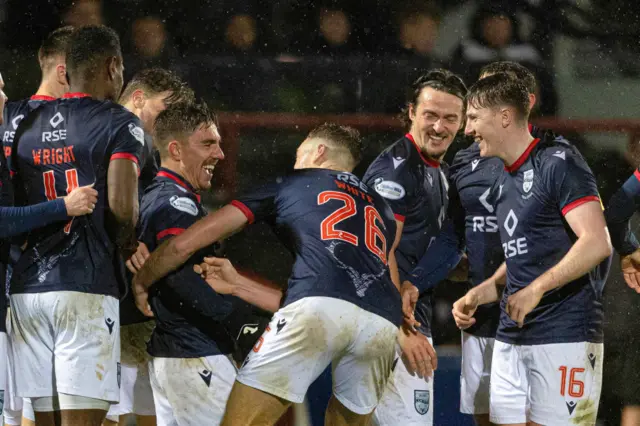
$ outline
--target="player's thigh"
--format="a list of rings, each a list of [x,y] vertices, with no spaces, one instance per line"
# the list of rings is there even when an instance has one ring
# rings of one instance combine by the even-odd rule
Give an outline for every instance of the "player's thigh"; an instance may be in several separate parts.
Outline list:
[[[234,426],[238,425],[251,426],[272,426],[280,419],[287,409],[291,406],[291,402],[261,390],[246,385],[236,380],[234,384],[228,400],[221,426]]]
[[[333,426],[365,426],[370,424],[372,413],[364,414],[357,414],[346,407],[332,394],[327,407],[325,417],[325,424]]]
[[[344,344],[348,349],[334,357],[332,361],[333,371],[333,393],[343,406],[357,414],[363,415],[371,413],[380,401],[390,375],[395,352],[397,328],[394,324],[383,317],[354,306],[354,316],[338,318],[337,321],[345,321],[340,326],[345,339]]]
[[[54,355],[53,312],[57,297],[49,293],[42,293],[38,294],[18,294],[10,296],[11,306],[7,323],[8,343],[9,387],[13,388],[14,396],[35,397],[53,396],[55,392],[54,368],[53,363]]]
[[[460,403],[460,412],[468,414],[489,414],[489,400],[491,369],[491,364],[493,353],[494,339],[487,337],[481,337],[462,332],[462,349]]]
[[[417,375],[409,372],[398,347],[396,351],[396,355],[392,365],[392,371],[380,401],[373,414],[372,424],[382,426],[390,425],[429,426],[433,424],[433,376],[421,378]],[[430,337],[428,342],[433,343]]]
[[[530,413],[530,420],[537,423],[551,426],[575,423],[586,425],[594,425],[596,420],[602,384],[603,343],[576,342],[527,346],[527,363],[530,374],[530,393],[529,397]]]
[[[109,296],[75,292],[59,292],[58,301],[55,307],[54,319],[55,347],[55,368],[56,388],[58,392],[113,402],[118,402],[120,394],[120,347],[119,302],[117,298]]]
[[[222,418],[228,397],[235,380],[236,372],[235,368],[229,357],[222,355],[217,355],[199,358],[155,358],[151,361],[152,365],[151,370],[154,384],[158,385],[163,397],[162,406],[157,406],[158,424],[162,425],[171,423],[164,423],[165,414],[169,413],[169,418],[173,418],[181,426],[208,424],[215,425],[219,424]]]
[[[526,423],[527,399],[529,387],[528,372],[522,355],[523,347],[502,342],[494,341],[490,385],[490,418],[492,423],[501,425],[520,424]]]
[[[356,306],[352,304],[336,299],[321,297],[307,297],[286,306],[275,313],[271,321],[245,360],[238,374],[237,380],[246,385],[295,403],[301,403],[310,385],[330,363],[335,353],[344,349],[344,344],[349,341],[341,336],[349,334],[341,326],[344,322],[335,322],[342,315],[347,317]],[[349,329],[355,329],[353,322]]]

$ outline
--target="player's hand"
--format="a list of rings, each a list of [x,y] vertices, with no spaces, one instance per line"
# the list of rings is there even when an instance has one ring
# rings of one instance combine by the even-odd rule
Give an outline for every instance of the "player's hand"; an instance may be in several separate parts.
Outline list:
[[[239,278],[238,272],[229,260],[225,258],[211,257],[205,257],[203,263],[194,266],[194,271],[202,276],[202,277],[218,294],[232,294],[236,283]]]
[[[148,289],[139,283],[137,276],[134,276],[132,283],[132,290],[137,308],[147,317],[154,317],[153,313],[148,302]]]
[[[419,292],[418,288],[408,281],[404,281],[401,288],[402,306],[403,314],[405,323],[414,328],[420,326],[419,322],[415,320],[414,314],[416,306],[419,296]]]
[[[469,291],[466,295],[456,301],[453,306],[452,313],[457,326],[462,330],[466,329],[476,323],[476,319],[472,317],[474,315],[478,305],[478,299],[472,291]]]
[[[640,293],[640,249],[638,249],[631,254],[621,257],[621,267],[624,278],[627,285],[633,289],[638,293]]]
[[[126,262],[127,267],[131,273],[136,274],[138,270],[140,270],[150,255],[150,253],[146,245],[142,242],[138,242],[138,246],[136,252],[132,255],[129,258]]]
[[[525,316],[531,312],[539,303],[543,295],[543,293],[538,290],[534,282],[508,297],[506,307],[506,312],[510,317],[514,321],[517,323],[519,328],[523,328]]]
[[[433,347],[428,340],[423,334],[414,332],[410,328],[403,324],[398,331],[398,342],[402,352],[402,360],[410,374],[417,374],[421,378],[431,377],[433,373],[437,368],[437,356]]]
[[[67,215],[71,217],[80,216],[90,214],[94,211],[97,202],[98,192],[93,188],[93,184],[80,187],[74,189],[66,196],[62,197],[65,203]]]

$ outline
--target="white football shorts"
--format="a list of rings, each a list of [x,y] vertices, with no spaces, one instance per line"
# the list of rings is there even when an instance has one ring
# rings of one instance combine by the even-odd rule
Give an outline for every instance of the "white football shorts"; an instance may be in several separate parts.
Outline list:
[[[397,329],[390,321],[343,300],[327,297],[307,297],[286,306],[275,313],[269,325],[248,356],[238,374],[237,380],[244,384],[295,403],[302,403],[308,388],[331,362],[333,374],[333,394],[350,411],[363,415],[372,412],[380,400],[391,370]]]
[[[494,346],[490,388],[490,420],[496,424],[507,424],[533,422],[547,426],[565,425],[574,423],[587,426],[595,425],[602,384],[603,344],[585,342],[530,345],[515,345],[497,341]]]

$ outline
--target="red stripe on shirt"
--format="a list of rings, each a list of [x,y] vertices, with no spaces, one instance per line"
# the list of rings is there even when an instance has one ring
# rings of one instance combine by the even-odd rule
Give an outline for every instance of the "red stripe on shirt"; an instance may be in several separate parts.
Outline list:
[[[63,98],[67,99],[70,98],[78,98],[91,97],[91,95],[86,93],[80,92],[70,92],[63,95]]]
[[[401,222],[404,223],[405,221],[405,217],[404,215],[394,214],[394,216],[396,220]]]
[[[168,235],[179,235],[185,231],[185,229],[183,228],[168,228],[158,233],[156,237],[157,240],[160,240],[164,237]]]
[[[30,100],[36,100],[49,101],[53,101],[57,99],[55,98],[50,96],[44,95],[32,95],[30,98]]]
[[[572,210],[579,206],[588,202],[595,201],[601,202],[598,196],[585,196],[570,203],[565,206],[562,210],[562,214],[565,215]]]
[[[116,160],[119,159],[124,159],[132,161],[136,164],[138,173],[138,177],[139,176],[141,171],[139,165],[139,163],[137,157],[131,154],[127,153],[115,153],[110,157],[110,161]]]
[[[515,171],[526,161],[529,156],[531,152],[540,141],[540,138],[535,138],[521,155],[512,165],[508,166],[505,165],[505,170],[510,173]]]
[[[254,223],[255,219],[255,217],[252,211],[243,203],[239,201],[235,200],[234,200],[229,204],[239,209],[246,217],[249,223],[250,224]]]
[[[637,168],[634,173],[634,176],[638,179],[636,180],[640,181],[640,172]]]

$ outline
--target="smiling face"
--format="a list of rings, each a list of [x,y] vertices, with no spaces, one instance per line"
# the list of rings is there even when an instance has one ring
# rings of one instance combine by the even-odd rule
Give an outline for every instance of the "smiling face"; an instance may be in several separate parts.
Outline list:
[[[471,103],[467,106],[465,134],[472,137],[479,145],[481,157],[499,156],[502,146],[502,142],[499,133],[502,126],[502,118],[498,111],[494,108],[486,107],[475,107]]]
[[[172,149],[179,149],[180,168],[180,173],[193,187],[197,192],[211,188],[211,180],[215,166],[220,160],[224,159],[224,154],[220,146],[221,137],[217,128],[214,124],[210,126],[203,126],[199,128],[189,137],[185,143],[174,142],[180,145]]]
[[[410,105],[409,116],[412,124],[410,131],[423,153],[432,158],[438,160],[443,157],[460,128],[462,123],[464,103],[462,99],[454,95],[428,87],[421,91],[416,105]]]

